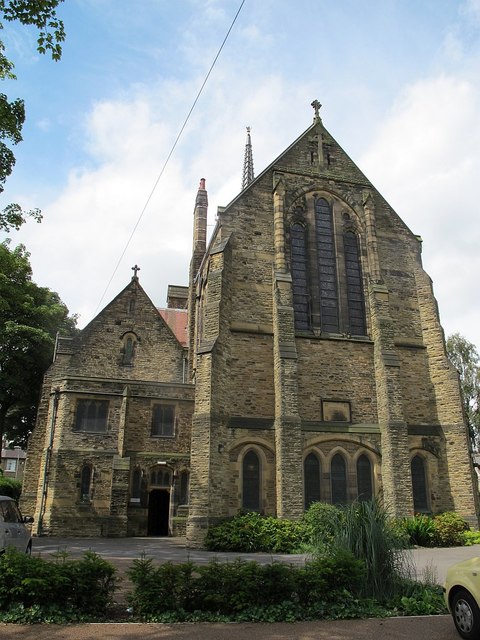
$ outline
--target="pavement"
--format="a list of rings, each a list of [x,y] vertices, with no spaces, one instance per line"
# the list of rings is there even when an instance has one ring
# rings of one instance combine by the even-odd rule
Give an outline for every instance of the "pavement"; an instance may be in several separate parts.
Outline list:
[[[433,637],[437,640],[459,640],[450,616],[420,616],[399,618],[266,624],[255,623],[206,624],[154,624],[130,623],[51,625],[10,625],[0,624],[0,638],[15,640],[87,640],[101,637],[105,640],[151,640],[250,640],[254,637],[269,640],[410,640]],[[143,555],[160,563],[171,561],[175,563],[189,561],[205,564],[213,559],[224,562],[240,558],[265,563],[279,561],[294,564],[304,564],[306,555],[220,553],[194,549],[187,549],[183,538],[34,538],[32,554],[49,558],[57,552],[67,553],[70,558],[82,557],[90,549],[114,564],[122,576],[133,560]],[[408,552],[408,558],[418,578],[443,584],[448,566],[465,559],[480,556],[480,545],[469,547],[430,549],[418,548]]]

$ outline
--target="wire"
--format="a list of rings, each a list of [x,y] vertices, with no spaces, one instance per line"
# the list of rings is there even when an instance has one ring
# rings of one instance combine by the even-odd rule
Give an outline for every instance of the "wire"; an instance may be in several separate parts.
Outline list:
[[[128,239],[102,295],[94,313],[95,318],[102,302],[112,282],[139,225],[154,193],[160,181],[172,155],[196,105],[211,74],[238,17],[246,0],[242,0],[240,5],[217,53],[201,86],[173,144],[150,193]]]

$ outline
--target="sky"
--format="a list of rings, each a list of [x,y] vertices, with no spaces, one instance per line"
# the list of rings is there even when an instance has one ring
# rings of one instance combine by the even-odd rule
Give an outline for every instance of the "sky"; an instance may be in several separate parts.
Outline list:
[[[478,293],[480,222],[476,189],[480,176],[480,0],[246,0],[169,159],[170,152],[240,6],[242,0],[69,0],[57,8],[67,34],[61,61],[54,62],[36,52],[36,32],[28,27],[6,23],[1,34],[8,57],[14,61],[17,81],[4,81],[0,91],[25,100],[27,115],[22,141],[15,149],[17,164],[0,197],[0,208],[13,201],[27,208],[39,207],[44,215],[41,225],[31,221],[10,235],[12,244],[24,243],[30,252],[34,281],[57,292],[83,328],[132,278],[131,266],[140,265],[139,280],[157,306],[166,306],[167,284],[187,284],[192,238],[193,207],[200,178],[205,178],[209,201],[209,231],[213,230],[218,206],[225,206],[240,192],[247,126],[251,127],[255,175],[259,174],[313,122],[312,100],[319,99],[324,125],[412,231],[423,238],[423,265],[432,279],[446,336],[457,331],[480,348],[480,297]]]

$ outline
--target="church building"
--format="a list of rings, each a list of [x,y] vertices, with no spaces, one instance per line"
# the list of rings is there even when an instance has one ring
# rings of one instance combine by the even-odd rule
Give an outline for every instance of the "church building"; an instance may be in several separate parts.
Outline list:
[[[186,535],[189,546],[201,546],[209,526],[244,509],[297,520],[314,500],[341,505],[377,497],[395,517],[454,510],[477,527],[477,496],[457,372],[448,360],[431,280],[422,267],[420,242],[324,127],[315,100],[313,124],[258,176],[254,178],[250,136],[248,131],[242,190],[226,208],[219,208],[216,226],[207,245],[207,192],[202,178],[196,197],[193,219],[193,246],[188,286],[169,286],[167,309],[158,309],[141,286],[137,266],[127,287],[74,339],[58,338],[54,361],[46,375],[36,425],[29,442],[22,500],[23,511],[35,514],[36,534],[66,536]]]

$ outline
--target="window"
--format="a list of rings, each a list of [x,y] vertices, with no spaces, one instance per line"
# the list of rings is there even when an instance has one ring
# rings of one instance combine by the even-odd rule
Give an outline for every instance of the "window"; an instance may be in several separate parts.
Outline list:
[[[189,476],[188,472],[184,471],[180,473],[180,491],[179,504],[184,505],[188,504],[189,500],[188,490],[189,488]]]
[[[347,300],[349,323],[349,332],[353,335],[365,335],[366,331],[365,322],[365,313],[362,276],[357,237],[351,230],[344,234],[344,247],[347,293]]]
[[[367,501],[373,498],[372,473],[371,463],[368,457],[364,453],[357,459],[357,479],[358,499],[361,501]]]
[[[123,336],[123,346],[122,350],[123,354],[122,359],[122,364],[127,365],[132,365],[133,363],[137,342],[137,338],[135,334],[131,333],[128,333]]]
[[[17,460],[15,459],[11,459],[11,458],[5,460],[5,471],[8,472],[16,472],[17,468]]]
[[[360,243],[355,221],[346,210],[347,206],[340,203],[330,196],[328,198],[315,196],[315,200],[307,197],[301,207],[294,207],[290,221],[289,234],[293,300],[296,330],[303,331],[313,329],[320,329],[322,333],[341,333],[345,336],[366,336],[366,318],[361,259]]]
[[[315,205],[316,234],[319,280],[321,327],[323,331],[332,332],[339,332],[337,278],[333,220],[332,210],[328,202],[323,198],[319,198]]]
[[[251,511],[260,511],[260,464],[258,456],[254,451],[250,450],[245,456],[243,460],[243,489],[242,493],[243,497],[243,509]]]
[[[309,317],[308,275],[307,268],[307,260],[306,237],[305,227],[299,223],[294,223],[291,228],[291,253],[293,289],[293,299],[295,314],[295,324],[298,329],[309,329],[310,324]]]
[[[307,510],[312,503],[320,501],[321,497],[320,488],[320,464],[316,454],[311,453],[305,458],[304,465],[304,492],[305,510]]]
[[[132,478],[131,497],[131,501],[140,502],[142,486],[142,471],[140,468],[136,467],[134,470]]]
[[[14,502],[9,500],[5,500],[0,503],[0,514],[2,515],[4,523],[17,523],[22,521],[22,519],[18,509]]]
[[[347,500],[346,466],[344,458],[340,454],[336,454],[331,461],[331,486],[332,504],[346,504]]]
[[[153,406],[152,424],[151,435],[157,437],[163,436],[164,437],[172,437],[174,434],[175,410],[174,406],[170,405],[159,405],[161,404]]]
[[[82,468],[80,476],[80,497],[81,501],[88,502],[91,500],[92,494],[92,484],[93,468],[91,464],[85,464]]]
[[[108,401],[104,400],[78,400],[76,408],[75,430],[85,432],[94,432],[101,433],[106,432],[107,428],[108,407],[109,405]]]
[[[157,469],[153,469],[150,474],[150,484],[153,485],[163,487],[170,487],[171,483],[171,475],[169,470]]]
[[[428,512],[429,510],[427,492],[426,476],[424,459],[421,456],[417,455],[412,458],[411,464],[412,486],[413,492],[414,512]]]

